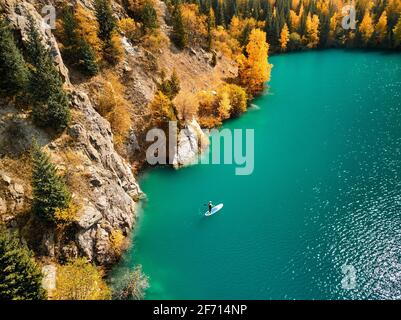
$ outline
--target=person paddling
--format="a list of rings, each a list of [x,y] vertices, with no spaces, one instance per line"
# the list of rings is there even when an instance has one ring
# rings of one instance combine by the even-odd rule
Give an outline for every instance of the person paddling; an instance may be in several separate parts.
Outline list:
[[[209,213],[211,213],[211,211],[213,207],[213,205],[211,201],[209,201],[208,204]]]

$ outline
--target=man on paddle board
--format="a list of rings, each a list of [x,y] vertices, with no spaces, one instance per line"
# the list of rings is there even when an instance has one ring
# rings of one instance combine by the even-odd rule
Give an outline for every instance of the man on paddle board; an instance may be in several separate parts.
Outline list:
[[[213,205],[211,201],[209,201],[208,204],[209,213],[211,213],[211,211],[213,207]]]

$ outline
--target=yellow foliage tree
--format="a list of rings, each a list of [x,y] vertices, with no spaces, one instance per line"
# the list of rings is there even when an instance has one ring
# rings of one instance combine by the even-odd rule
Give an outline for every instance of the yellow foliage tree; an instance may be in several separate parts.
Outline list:
[[[126,240],[121,230],[115,229],[111,232],[111,234],[109,239],[110,243],[110,247],[113,253],[116,257],[119,257],[121,255],[122,251],[123,250],[126,243]]]
[[[368,43],[372,36],[374,32],[374,30],[373,21],[370,13],[369,10],[366,10],[365,14],[361,23],[359,27],[359,31],[362,37],[362,39],[365,45]]]
[[[332,43],[335,39],[337,32],[337,28],[339,19],[338,14],[339,13],[335,12],[330,19],[329,29],[328,40],[329,43]]]
[[[228,92],[224,91],[222,91],[219,96],[219,107],[218,109],[219,117],[221,120],[225,120],[230,118],[231,110],[232,107],[231,106],[230,98]]]
[[[240,56],[239,61],[239,78],[242,85],[246,88],[249,95],[253,95],[263,90],[264,88],[264,83],[270,80],[271,66],[268,62],[268,54],[269,46],[266,40],[266,33],[258,29],[253,29],[250,35],[248,44],[246,48],[247,56]]]
[[[294,31],[298,31],[300,26],[300,19],[301,17],[297,15],[297,14],[294,10],[290,10],[290,16],[291,30]]]
[[[101,269],[91,264],[84,258],[80,258],[70,262],[63,266],[59,266],[57,270],[56,289],[53,298],[57,300],[106,300],[111,298],[111,292],[107,285],[103,279],[103,273]]]
[[[98,32],[99,26],[97,21],[93,14],[89,10],[85,9],[82,5],[78,4],[75,11],[75,17],[77,21],[78,25],[77,32],[78,38],[82,38],[86,40],[86,41],[94,50],[97,58],[100,59],[102,54],[102,44],[98,36]]]
[[[184,27],[187,33],[189,42],[192,46],[199,45],[205,39],[207,35],[206,16],[199,13],[199,7],[195,4],[183,4],[181,7],[181,11]]]
[[[320,23],[319,18],[315,13],[314,15],[308,14],[306,22],[306,37],[307,47],[310,48],[316,48],[319,42],[319,25]]]
[[[141,36],[141,24],[134,21],[134,19],[130,18],[122,18],[118,23],[119,30],[131,41],[133,42],[138,41]]]
[[[157,91],[152,102],[148,106],[150,112],[152,116],[152,120],[154,125],[161,126],[169,121],[176,120],[173,105],[169,98],[160,91]]]
[[[375,31],[377,43],[381,44],[385,39],[387,34],[387,14],[384,10],[378,21],[375,27]]]
[[[231,36],[224,27],[219,26],[212,31],[212,47],[217,48],[224,55],[229,58],[234,59],[241,53],[241,47],[238,40]]]
[[[106,72],[104,78],[103,87],[99,95],[97,111],[109,121],[114,135],[114,142],[117,148],[121,151],[121,147],[125,142],[131,129],[132,122],[129,109],[130,107],[129,103],[124,97],[124,93],[125,89],[115,74],[111,72]]]
[[[287,44],[289,40],[289,30],[287,24],[284,24],[283,28],[282,28],[279,41],[280,43],[281,50],[284,51],[287,49]]]
[[[184,94],[180,94],[175,98],[174,103],[176,107],[179,119],[185,121],[191,121],[197,115],[198,109],[198,100],[196,94],[186,93]]]
[[[221,90],[227,92],[229,97],[231,107],[230,110],[230,116],[232,117],[236,117],[246,111],[247,107],[247,95],[244,89],[241,87],[237,85],[233,84],[225,84]]]
[[[240,20],[237,16],[233,16],[230,23],[229,29],[231,36],[232,36],[237,39],[240,37],[242,30],[242,25]]]

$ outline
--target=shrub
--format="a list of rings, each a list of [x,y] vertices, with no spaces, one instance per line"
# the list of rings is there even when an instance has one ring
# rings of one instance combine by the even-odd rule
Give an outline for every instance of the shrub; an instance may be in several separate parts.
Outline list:
[[[247,95],[245,90],[241,87],[237,85],[233,84],[226,84],[222,89],[222,90],[228,92],[231,107],[230,114],[231,117],[237,117],[243,113],[247,110]]]
[[[126,241],[126,240],[121,230],[116,229],[112,231],[110,237],[110,247],[116,257],[120,256],[125,245]]]
[[[160,49],[164,47],[168,44],[169,40],[167,36],[163,33],[158,30],[160,29],[156,29],[146,35],[143,40],[143,46],[153,53],[158,53]]]
[[[198,111],[198,105],[197,96],[192,94],[181,94],[174,100],[174,104],[175,106],[180,120],[186,120],[190,121],[197,115]]]
[[[58,224],[63,225],[67,225],[75,221],[76,221],[78,209],[76,205],[70,203],[69,207],[68,207],[64,209],[56,208],[54,216]]]
[[[98,98],[98,102],[97,111],[109,121],[114,135],[114,142],[119,149],[125,142],[131,128],[132,123],[129,108],[129,103],[124,97],[124,87],[120,82],[117,76],[110,72],[109,72],[104,75],[105,80],[100,94]]]
[[[177,74],[175,68],[170,79],[166,79],[164,70],[163,72],[162,70],[161,78],[161,82],[158,87],[160,91],[164,94],[171,100],[172,100],[177,96],[181,89],[180,86],[180,82]]]
[[[110,299],[111,295],[111,291],[103,279],[103,271],[99,268],[90,263],[84,258],[78,258],[67,263],[66,265],[58,267],[56,283],[56,289],[54,293],[54,299],[59,300],[103,300]]]
[[[137,42],[140,38],[142,34],[140,24],[135,22],[134,19],[130,18],[124,18],[119,21],[118,26],[120,31],[132,42]]]
[[[118,278],[117,282],[114,283],[113,288],[113,299],[120,300],[126,300],[130,299],[135,300],[140,300],[144,298],[146,290],[149,288],[149,284],[148,277],[143,273],[141,265],[137,265],[132,272],[127,269],[126,273]]]

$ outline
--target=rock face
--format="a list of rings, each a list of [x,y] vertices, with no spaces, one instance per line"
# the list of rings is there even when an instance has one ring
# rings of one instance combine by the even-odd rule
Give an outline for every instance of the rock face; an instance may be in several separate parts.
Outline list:
[[[64,260],[81,255],[86,256],[92,261],[101,265],[106,265],[113,262],[110,252],[110,236],[113,230],[120,230],[126,236],[134,226],[136,215],[136,202],[142,197],[142,193],[133,174],[131,167],[114,149],[113,137],[109,122],[100,116],[95,110],[88,96],[82,91],[75,89],[70,83],[67,69],[64,64],[56,41],[40,15],[29,1],[0,0],[1,10],[7,17],[22,42],[27,41],[27,30],[28,16],[32,16],[45,44],[50,50],[69,91],[70,107],[73,115],[71,123],[65,132],[59,137],[50,137],[44,131],[40,134],[47,137],[38,141],[47,151],[58,168],[68,172],[72,168],[79,172],[78,180],[81,188],[72,189],[74,202],[78,204],[78,212],[76,220],[66,233],[61,235],[50,228],[43,233],[41,243],[37,250],[46,256],[60,260]],[[0,177],[0,211],[2,218],[7,217],[7,213],[15,214],[19,210],[23,208],[26,197],[23,186],[3,173]],[[79,155],[79,163],[75,164],[68,163],[64,155],[67,149],[75,156]],[[27,132],[36,132],[37,128],[27,119],[21,119],[27,127]],[[36,0],[35,5],[41,5]]]
[[[24,187],[11,178],[3,172],[0,172],[0,214],[2,215],[8,213],[14,214],[20,212],[24,209],[25,199],[25,194]]]
[[[71,95],[72,108],[77,115],[66,132],[70,136],[73,152],[85,155],[81,170],[88,176],[88,189],[83,200],[83,205],[78,214],[77,225],[76,243],[81,252],[89,258],[100,264],[107,264],[109,258],[108,253],[109,237],[111,232],[116,229],[121,230],[126,236],[134,225],[136,210],[136,202],[142,197],[142,193],[132,172],[130,165],[114,150],[113,139],[110,124],[95,111],[87,95],[83,92],[73,91]]]

